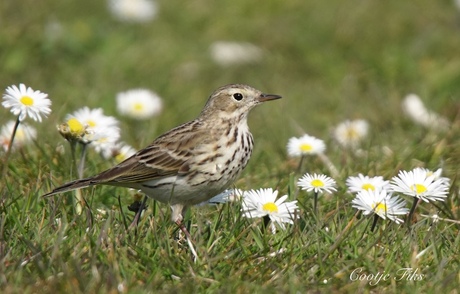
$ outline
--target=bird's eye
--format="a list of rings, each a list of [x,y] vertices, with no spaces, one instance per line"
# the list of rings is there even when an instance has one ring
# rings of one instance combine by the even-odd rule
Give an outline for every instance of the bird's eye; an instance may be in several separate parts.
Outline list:
[[[234,99],[238,101],[242,100],[243,99],[243,95],[240,93],[237,93],[233,94]]]

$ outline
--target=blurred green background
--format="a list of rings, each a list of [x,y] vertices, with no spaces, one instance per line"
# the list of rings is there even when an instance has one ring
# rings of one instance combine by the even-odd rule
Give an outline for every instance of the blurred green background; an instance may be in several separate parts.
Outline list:
[[[83,106],[103,107],[106,114],[115,115],[115,93],[136,87],[144,87],[155,91],[165,100],[165,110],[159,120],[158,133],[196,116],[210,93],[219,86],[230,83],[246,83],[267,92],[283,95],[284,99],[258,109],[251,119],[252,129],[258,139],[270,138],[280,151],[289,136],[300,134],[298,129],[323,138],[327,137],[331,127],[346,118],[364,118],[372,122],[373,132],[381,132],[401,121],[400,101],[406,94],[414,92],[422,97],[429,107],[453,120],[458,113],[460,85],[460,12],[451,1],[337,1],[201,1],[158,1],[158,14],[151,22],[137,24],[120,22],[111,15],[105,1],[36,0],[8,1],[0,3],[0,88],[22,82],[35,89],[48,93],[53,102],[51,117],[40,128],[59,123],[67,113]],[[212,43],[221,40],[253,43],[264,51],[263,58],[258,62],[223,67],[211,60],[209,48]],[[146,142],[128,142],[140,148],[158,134],[147,135]],[[10,115],[3,108],[1,123]],[[280,130],[273,133],[264,129]]]

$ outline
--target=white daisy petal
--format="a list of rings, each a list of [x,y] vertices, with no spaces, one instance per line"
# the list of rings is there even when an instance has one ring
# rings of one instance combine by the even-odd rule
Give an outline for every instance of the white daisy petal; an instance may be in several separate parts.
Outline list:
[[[362,190],[378,190],[387,189],[389,184],[389,181],[385,181],[382,176],[377,176],[373,177],[365,176],[361,174],[357,174],[359,175],[355,177],[353,176],[348,177],[346,181],[346,184],[348,188],[348,191],[352,193],[356,193]]]
[[[243,193],[242,211],[245,218],[254,218],[268,216],[272,223],[276,223],[281,229],[285,229],[285,223],[293,224],[293,218],[298,217],[296,211],[298,210],[297,201],[283,202],[287,199],[287,195],[282,196],[277,200],[278,191],[270,188],[266,189],[252,190]]]
[[[120,130],[118,126],[119,123],[117,119],[111,116],[107,116],[103,114],[102,108],[92,109],[84,107],[71,114],[67,115],[66,120],[70,126],[70,120],[75,120],[79,122],[81,126],[84,126],[84,135],[82,139],[82,143],[89,143],[91,147],[95,148],[96,152],[101,152],[112,147],[116,143],[120,137]]]
[[[336,191],[336,184],[335,180],[323,174],[313,174],[313,175],[306,173],[303,177],[298,180],[297,185],[308,192],[314,191],[316,193],[322,193],[326,192],[329,193]]]
[[[437,130],[444,131],[448,129],[450,124],[447,119],[432,111],[427,109],[424,104],[420,97],[415,94],[408,94],[403,100],[402,104],[402,108],[406,115],[414,122],[424,127]]]
[[[117,107],[118,112],[122,115],[128,116],[132,118],[140,120],[147,119],[159,114],[162,109],[162,99],[155,93],[149,90],[145,89],[135,89],[124,92],[118,93],[116,97]]]
[[[107,148],[102,150],[101,154],[105,159],[109,159],[113,158],[119,163],[125,160],[136,153],[136,150],[132,147],[122,142],[117,142],[115,143],[107,146]]]
[[[157,3],[151,0],[109,0],[109,8],[114,17],[121,21],[137,23],[142,23],[150,21],[156,16],[158,10]]]
[[[448,194],[450,185],[449,179],[438,176],[433,173],[421,168],[416,168],[411,171],[400,171],[397,176],[392,179],[390,186],[390,191],[401,193],[410,196],[418,198],[426,202],[433,201],[444,201]]]
[[[352,207],[353,207],[359,210],[362,210],[364,215],[375,214],[384,219],[388,218],[389,219],[397,223],[405,222],[396,216],[400,215],[404,215],[408,213],[409,209],[405,207],[406,203],[405,201],[396,196],[393,196],[385,190],[362,190],[357,193],[356,198],[352,200]]]
[[[326,150],[326,146],[324,141],[312,136],[306,134],[299,138],[294,137],[290,138],[287,145],[287,149],[288,155],[292,157],[296,157],[304,155],[313,155],[322,153]]]
[[[263,53],[261,49],[253,44],[244,42],[217,41],[211,44],[210,49],[211,58],[217,63],[223,66],[228,66],[238,64],[252,63],[260,61],[263,57]]]
[[[34,120],[40,122],[42,121],[42,116],[47,117],[51,112],[50,105],[51,107],[51,101],[47,97],[48,95],[39,91],[35,91],[31,88],[27,87],[23,84],[19,84],[19,88],[14,85],[7,88],[6,92],[3,96],[3,100],[2,105],[6,108],[11,108],[11,112],[15,115],[19,116],[19,120],[22,121],[28,116]]]
[[[20,148],[35,140],[37,136],[37,132],[35,128],[25,123],[22,123],[18,125],[15,136],[12,148]],[[15,123],[14,121],[10,121],[1,128],[0,133],[0,146],[7,152],[9,145],[13,131]]]
[[[353,149],[357,148],[360,142],[366,137],[368,133],[369,125],[367,121],[362,119],[356,120],[346,120],[338,125],[333,131],[333,137],[338,143],[344,147]]]

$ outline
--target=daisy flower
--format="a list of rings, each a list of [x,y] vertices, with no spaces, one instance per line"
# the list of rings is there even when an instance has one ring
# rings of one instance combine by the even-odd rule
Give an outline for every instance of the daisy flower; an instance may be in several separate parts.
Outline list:
[[[15,136],[15,139],[12,148],[20,148],[35,140],[37,136],[37,132],[35,128],[25,123],[21,123],[23,124],[18,125]],[[9,121],[1,128],[0,133],[0,146],[6,151],[8,151],[12,134],[14,129],[15,123],[14,121]]]
[[[306,190],[308,192],[314,191],[316,193],[322,193],[326,192],[329,193],[333,193],[336,189],[336,184],[335,180],[323,174],[316,174],[316,173],[312,175],[307,172],[303,177],[298,180],[297,184],[302,190]]]
[[[314,212],[317,213],[317,209],[318,197],[319,194],[324,192],[331,193],[336,190],[336,184],[335,180],[325,175],[321,174],[319,175],[315,173],[313,175],[306,173],[303,177],[298,180],[297,184],[302,190],[306,190],[308,192],[314,191],[314,202],[313,204]]]
[[[391,191],[400,193],[420,199],[426,202],[433,201],[444,201],[447,196],[449,189],[449,179],[445,178],[436,178],[436,175],[432,173],[427,173],[426,169],[416,168],[411,171],[400,171],[397,176],[393,177],[390,186]]]
[[[435,171],[432,171],[428,169],[418,167],[413,170],[421,169],[424,173],[425,172],[427,176],[429,176],[433,175],[435,180],[441,180],[448,186],[450,186],[450,179],[446,177],[442,177],[441,175],[442,173],[442,169],[440,168]]]
[[[39,122],[43,121],[41,115],[46,116],[51,113],[50,104],[51,106],[51,102],[48,98],[47,99],[48,95],[39,91],[35,91],[31,88],[27,87],[23,83],[19,84],[19,88],[15,85],[6,88],[6,92],[3,96],[3,100],[2,105],[6,108],[11,108],[11,112],[15,115],[19,115],[18,116],[19,121],[23,121],[27,116],[31,117],[34,120]]]
[[[415,123],[427,128],[435,129],[440,130],[445,130],[449,128],[449,123],[447,119],[441,116],[434,112],[427,109],[424,104],[420,97],[415,94],[408,94],[403,100],[402,104],[402,108],[406,115]]]
[[[68,122],[63,123],[57,127],[60,134],[67,140],[71,142],[79,142],[83,144],[87,144],[90,143],[90,136],[92,132],[87,124],[84,124],[74,117],[72,117],[66,121]]]
[[[384,219],[388,218],[389,219],[397,223],[403,223],[404,221],[398,218],[399,215],[403,215],[407,214],[410,210],[405,207],[406,203],[405,201],[396,196],[392,197],[391,193],[389,193],[385,189],[381,190],[362,190],[358,192],[355,199],[352,200],[352,207],[363,211],[363,214],[366,215],[373,213]]]
[[[117,105],[117,109],[120,114],[141,120],[143,119],[147,119],[160,113],[162,109],[162,101],[160,97],[155,93],[149,90],[145,89],[135,89],[124,92],[118,93],[116,97]]]
[[[298,208],[297,201],[285,202],[288,196],[284,195],[277,200],[278,191],[270,188],[265,189],[251,190],[243,193],[242,211],[245,218],[255,218],[268,216],[272,223],[272,232],[277,232],[274,223],[278,224],[283,229],[285,229],[285,223],[293,224],[293,219],[297,217],[296,211]]]
[[[338,125],[333,131],[333,136],[338,143],[344,147],[356,148],[359,143],[367,136],[368,132],[369,126],[366,120],[359,119],[354,121],[346,120]]]
[[[102,108],[90,109],[87,106],[76,111],[72,114],[67,115],[66,119],[67,123],[72,131],[83,136],[83,140],[82,143],[89,142],[91,146],[95,148],[98,153],[105,149],[116,143],[120,137],[120,130],[118,126],[118,121],[113,117],[104,115]]]
[[[287,145],[287,149],[288,155],[292,157],[296,157],[306,155],[311,155],[323,153],[326,149],[326,145],[325,145],[324,141],[306,134],[301,137],[294,137],[290,138]]]
[[[105,150],[110,149],[114,145],[115,145],[120,138],[120,128],[113,126],[109,127],[101,127],[94,130],[94,133],[90,134],[89,138],[91,142],[89,145],[94,148],[96,152],[101,153]]]
[[[112,145],[113,146],[108,146],[107,149],[102,150],[101,154],[105,159],[109,159],[114,158],[116,162],[120,163],[130,157],[136,153],[136,149],[124,143],[119,142]]]
[[[72,114],[67,115],[67,120],[74,118],[78,120],[82,125],[87,125],[92,128],[116,127],[118,127],[118,123],[117,119],[111,116],[107,116],[103,114],[102,108],[91,109],[87,107],[83,107]]]
[[[217,63],[223,66],[229,66],[233,64],[237,64],[252,63],[260,61],[262,58],[263,54],[262,50],[258,47],[250,43],[242,42],[238,42],[218,41],[211,44],[210,49],[211,58]]]
[[[373,190],[371,191],[386,189],[389,184],[389,181],[385,181],[382,176],[377,176],[373,177],[365,176],[362,174],[358,174],[358,176],[351,176],[347,178],[346,183],[349,192],[354,193],[360,192],[362,190]]]
[[[109,9],[114,16],[121,21],[132,22],[136,22],[141,23],[151,21],[156,15],[158,11],[157,5],[155,1],[147,0],[109,0],[108,5]]]

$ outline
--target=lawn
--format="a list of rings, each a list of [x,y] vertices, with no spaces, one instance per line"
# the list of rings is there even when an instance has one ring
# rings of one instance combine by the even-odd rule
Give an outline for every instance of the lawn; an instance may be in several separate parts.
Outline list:
[[[263,2],[245,1],[156,1],[158,10],[152,19],[144,22],[132,22],[118,19],[111,12],[106,1],[25,0],[0,2],[0,89],[21,83],[48,94],[52,111],[41,123],[28,118],[23,121],[37,130],[36,140],[9,153],[0,149],[0,171],[5,170],[0,180],[0,292],[5,293],[391,293],[458,293],[460,286],[460,212],[459,208],[460,142],[460,10],[453,1],[355,1],[276,0]],[[193,260],[189,246],[170,219],[170,207],[150,199],[136,229],[127,229],[135,215],[127,207],[140,196],[124,188],[101,186],[79,190],[86,202],[80,214],[77,208],[74,191],[46,198],[40,197],[55,187],[76,178],[70,144],[57,132],[57,126],[65,122],[67,115],[83,107],[99,108],[120,122],[121,140],[136,149],[141,149],[162,133],[197,116],[212,91],[221,85],[243,82],[267,93],[283,95],[282,99],[265,103],[250,113],[249,126],[256,142],[251,161],[233,187],[244,190],[271,188],[298,204],[297,219],[274,233],[264,225],[264,219],[243,217],[241,201],[195,207],[185,216],[199,259]],[[392,179],[402,170],[409,171],[418,167],[442,171],[442,176],[450,180],[446,200],[419,203],[411,220],[401,224],[380,218],[372,231],[374,216],[361,214],[352,205],[353,196],[346,184],[346,178],[360,174]],[[163,100],[162,113],[147,120],[137,120],[119,114],[116,103],[116,94],[133,88],[145,88],[157,93]],[[347,119],[367,121],[369,132],[356,146],[346,148],[337,143],[334,133],[335,127]],[[289,139],[306,133],[322,140],[327,144],[324,156],[308,155],[302,158],[289,156],[286,147]],[[418,95],[428,111],[444,119],[445,126],[422,125],[408,116],[401,106],[405,97],[412,93]],[[235,62],[223,63],[212,56],[212,45],[222,41],[252,44],[256,54]],[[314,193],[301,190],[296,183],[305,173],[327,175],[336,181],[336,191],[319,195],[317,212],[313,206]],[[83,175],[88,177],[114,165],[115,160],[103,157],[88,147]],[[5,107],[0,107],[0,127],[18,118]],[[409,209],[414,198],[400,194]]]

